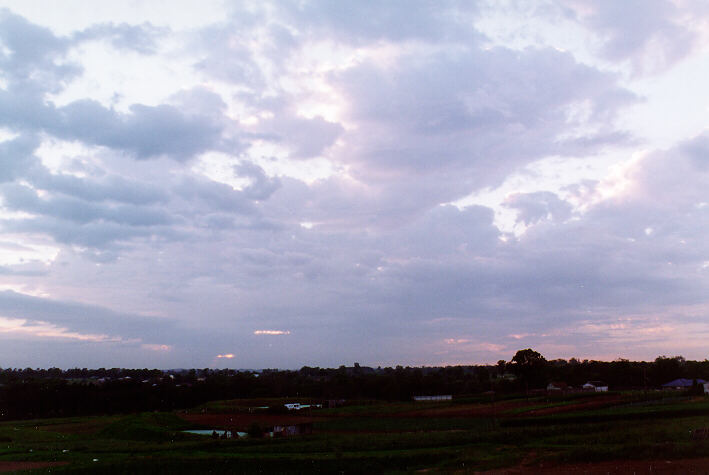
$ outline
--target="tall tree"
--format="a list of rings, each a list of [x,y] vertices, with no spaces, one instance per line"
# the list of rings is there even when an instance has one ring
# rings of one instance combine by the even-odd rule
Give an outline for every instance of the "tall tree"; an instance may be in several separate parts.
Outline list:
[[[546,359],[538,352],[530,348],[517,351],[510,363],[509,368],[519,377],[525,382],[525,389],[528,393],[530,383],[537,384],[542,381],[543,375],[543,371],[546,366]]]

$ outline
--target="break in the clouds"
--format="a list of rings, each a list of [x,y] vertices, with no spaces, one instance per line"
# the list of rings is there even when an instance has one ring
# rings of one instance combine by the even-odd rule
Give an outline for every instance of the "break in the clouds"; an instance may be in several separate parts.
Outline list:
[[[0,1],[0,340],[0,366],[297,367],[303,365],[337,366],[354,361],[372,365],[478,363],[509,359],[519,347],[533,347],[550,358],[652,358],[663,353],[704,359],[708,319],[709,251],[704,238],[709,228],[709,96],[701,80],[709,57],[709,10],[697,1],[391,2],[147,2],[134,7],[113,2],[56,6],[49,1]]]

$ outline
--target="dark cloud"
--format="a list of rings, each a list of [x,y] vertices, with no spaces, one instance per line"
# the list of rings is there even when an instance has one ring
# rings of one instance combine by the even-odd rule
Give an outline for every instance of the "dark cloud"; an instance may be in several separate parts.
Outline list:
[[[14,14],[6,9],[0,9],[0,45],[8,50],[8,53],[0,54],[0,69],[3,75],[8,81],[12,89],[21,85],[24,92],[42,90],[54,92],[69,78],[74,76],[80,72],[80,68],[75,65],[61,61],[71,43],[66,39],[57,37],[47,28],[32,24],[22,17]]]
[[[221,125],[207,117],[188,115],[171,105],[149,106],[134,104],[126,115],[105,107],[93,100],[79,100],[59,108],[41,102],[37,96],[30,96],[27,102],[8,91],[0,91],[0,123],[9,127],[36,132],[43,131],[68,141],[79,140],[90,145],[106,146],[126,153],[138,159],[147,159],[166,155],[178,161],[188,160],[196,154],[212,149],[219,148]]]
[[[152,226],[169,224],[172,220],[164,211],[150,208],[131,205],[96,204],[70,197],[63,197],[41,198],[35,190],[27,186],[16,184],[5,184],[0,189],[0,194],[7,209],[71,221],[82,224],[97,221],[107,221],[134,226]]]
[[[202,203],[208,210],[228,212],[240,214],[252,215],[256,213],[256,209],[251,200],[245,193],[235,189],[228,185],[194,177],[195,178],[187,178],[175,186],[174,191],[180,197],[185,200]]]
[[[123,225],[114,222],[94,221],[78,224],[64,220],[51,217],[45,217],[41,219],[9,219],[0,220],[0,224],[5,232],[14,233],[42,234],[50,236],[59,244],[74,245],[91,248],[91,254],[116,257],[115,253],[109,252],[115,249],[117,242],[126,242],[133,239],[143,237],[149,237],[155,234],[155,231],[147,228]],[[104,255],[103,251],[110,251]]]
[[[25,319],[34,322],[45,322],[77,332],[83,333],[105,335],[112,337],[135,338],[147,341],[163,341],[168,335],[166,331],[174,328],[174,321],[163,318],[154,318],[117,312],[97,306],[71,302],[67,302],[31,296],[8,290],[0,291],[0,313],[7,318]]]
[[[251,162],[242,162],[234,167],[235,172],[238,176],[247,177],[252,181],[243,190],[244,195],[251,199],[262,201],[268,199],[281,185],[279,178],[269,178],[261,167]]]
[[[178,160],[187,160],[196,154],[213,148],[219,141],[221,127],[204,117],[184,115],[178,108],[169,105],[147,106],[136,104],[131,106],[129,114],[120,114],[104,107],[93,101],[82,100],[57,109],[58,120],[50,130],[65,139],[79,139],[89,144],[101,145],[128,152],[137,158],[142,159],[165,155]]]
[[[158,188],[153,185],[135,180],[130,180],[120,176],[112,175],[96,178],[85,177],[81,178],[73,175],[63,174],[54,174],[49,172],[44,168],[38,167],[27,176],[33,185],[40,189],[75,197],[82,200],[94,202],[113,201],[138,205],[146,205],[166,202],[169,194],[163,189]]]
[[[24,177],[28,170],[35,165],[36,160],[32,154],[39,144],[38,138],[31,136],[20,136],[20,137],[0,143],[0,183],[11,182],[19,178]]]

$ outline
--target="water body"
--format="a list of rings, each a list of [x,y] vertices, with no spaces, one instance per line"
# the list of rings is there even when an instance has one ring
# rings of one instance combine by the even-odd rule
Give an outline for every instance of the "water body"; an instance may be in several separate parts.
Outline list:
[[[239,438],[248,436],[246,432],[239,432],[225,431],[220,429],[195,429],[191,430],[185,430],[181,432],[200,435],[211,436],[215,431],[220,437],[226,432],[227,437],[237,437]]]

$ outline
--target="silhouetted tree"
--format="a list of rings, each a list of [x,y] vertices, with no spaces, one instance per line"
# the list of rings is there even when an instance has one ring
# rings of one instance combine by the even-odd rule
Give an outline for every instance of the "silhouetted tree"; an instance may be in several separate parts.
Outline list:
[[[510,363],[510,369],[525,382],[525,390],[528,391],[530,384],[534,385],[543,382],[543,371],[546,365],[546,359],[539,353],[530,348],[517,351]]]

